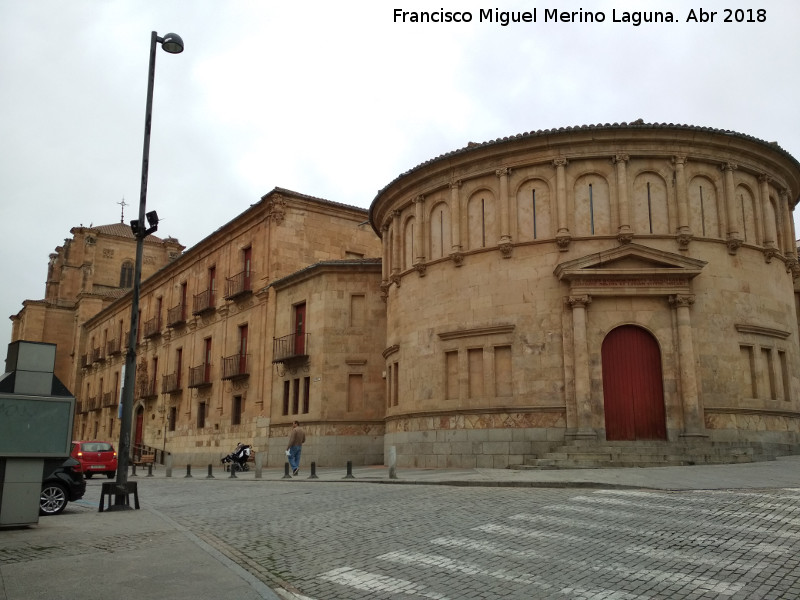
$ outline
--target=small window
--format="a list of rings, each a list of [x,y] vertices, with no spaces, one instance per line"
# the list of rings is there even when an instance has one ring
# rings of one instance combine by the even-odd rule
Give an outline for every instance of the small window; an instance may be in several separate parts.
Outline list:
[[[119,286],[123,288],[129,288],[133,287],[133,282],[134,266],[131,261],[124,261],[121,267],[120,278],[120,282]]]
[[[243,401],[242,396],[234,396],[232,401],[231,422],[232,425],[240,425],[243,409]]]

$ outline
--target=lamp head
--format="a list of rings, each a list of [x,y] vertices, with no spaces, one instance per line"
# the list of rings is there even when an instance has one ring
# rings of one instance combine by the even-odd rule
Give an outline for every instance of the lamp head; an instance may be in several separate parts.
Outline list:
[[[159,39],[161,43],[163,50],[169,53],[176,54],[181,53],[184,49],[184,44],[182,38],[178,34],[172,33],[167,33],[164,37]]]

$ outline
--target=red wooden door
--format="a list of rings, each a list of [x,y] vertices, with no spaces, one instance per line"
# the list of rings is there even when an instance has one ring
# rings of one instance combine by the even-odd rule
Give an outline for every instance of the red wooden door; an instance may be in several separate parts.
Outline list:
[[[650,333],[640,327],[625,325],[612,330],[606,337],[602,346],[602,365],[606,436],[607,440],[666,439],[666,428],[660,350],[656,341]]]
[[[305,320],[306,306],[305,303],[297,305],[295,309],[295,355],[300,356],[305,355]]]
[[[247,358],[248,329],[247,324],[239,327],[240,344],[239,351],[239,367],[237,373],[239,374],[243,374],[247,373],[247,366],[246,362]]]
[[[210,382],[211,368],[211,338],[207,338],[205,341],[204,358],[204,367],[203,382],[206,383]]]
[[[140,447],[142,443],[143,439],[143,419],[144,411],[141,405],[137,410],[136,416],[136,420],[134,442],[134,449]]]

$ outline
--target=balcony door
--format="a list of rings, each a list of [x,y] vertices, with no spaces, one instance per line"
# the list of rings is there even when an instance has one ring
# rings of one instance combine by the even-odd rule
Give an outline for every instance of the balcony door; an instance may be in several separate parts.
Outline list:
[[[305,321],[306,311],[306,303],[296,305],[295,310],[295,325],[294,329],[295,337],[295,343],[294,354],[297,356],[305,355],[305,337],[306,325]]]

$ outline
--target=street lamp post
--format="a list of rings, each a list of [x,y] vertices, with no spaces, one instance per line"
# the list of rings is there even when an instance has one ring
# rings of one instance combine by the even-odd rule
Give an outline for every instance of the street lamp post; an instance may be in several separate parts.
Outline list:
[[[136,250],[131,307],[131,320],[126,355],[120,413],[120,439],[118,449],[118,463],[115,502],[108,510],[123,510],[131,508],[127,502],[128,470],[131,447],[131,431],[136,369],[136,345],[139,320],[139,303],[144,239],[157,229],[158,219],[155,211],[146,214],[146,203],[149,163],[149,155],[156,49],[157,43],[161,44],[164,51],[174,54],[182,52],[184,47],[181,37],[174,33],[168,33],[162,38],[154,30],[151,35],[142,165],[139,210],[138,219],[131,221],[131,227],[136,240]],[[150,226],[146,228],[145,219]]]

